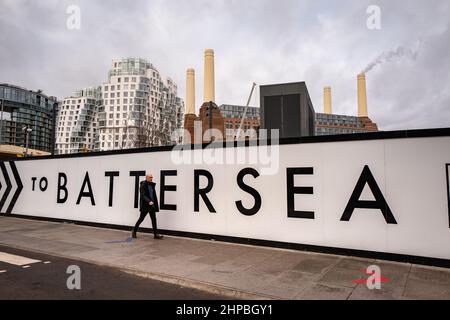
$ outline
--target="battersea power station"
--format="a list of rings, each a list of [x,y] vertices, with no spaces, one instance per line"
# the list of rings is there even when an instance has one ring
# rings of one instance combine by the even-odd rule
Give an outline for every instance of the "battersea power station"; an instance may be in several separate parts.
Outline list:
[[[260,126],[255,129],[278,130],[281,138],[289,138],[315,135],[315,113],[305,82],[284,84],[260,86],[261,115]],[[215,102],[215,80],[214,51],[206,48],[204,60],[204,99],[198,117],[195,113],[195,69],[187,69],[185,128],[184,143],[206,143],[231,137],[226,133],[225,121],[220,108]],[[239,109],[239,117],[234,119],[237,126],[241,122],[241,126],[233,128],[239,132],[243,129],[242,125],[246,117],[246,107],[235,106]],[[235,139],[235,134],[230,138]]]
[[[185,127],[185,133],[190,135],[184,137],[184,143],[201,143],[214,141],[215,137],[213,136],[208,136],[208,132],[211,134],[212,130],[208,131],[208,129],[218,130],[219,136],[224,137],[225,129],[224,120],[218,107],[215,102],[215,78],[214,51],[208,48],[205,52],[204,81],[204,102],[201,107],[199,117],[195,113],[195,69],[187,69],[186,102]],[[201,123],[201,126],[196,125]]]
[[[366,81],[365,74],[359,74],[357,80],[358,116],[333,114],[332,105],[331,86],[324,87],[324,113],[316,113],[305,82],[301,82],[260,86],[260,108],[245,106],[217,105],[215,99],[215,52],[211,49],[206,49],[204,55],[204,95],[199,114],[196,115],[195,70],[191,68],[187,70],[186,93],[186,108],[184,126],[185,130],[184,143],[191,144],[209,143],[214,141],[242,139],[240,133],[253,128],[251,134],[244,134],[244,139],[254,139],[259,137],[259,129],[274,130],[278,130],[280,138],[293,138],[313,136],[336,135],[374,132],[378,132],[378,127],[368,116]]]

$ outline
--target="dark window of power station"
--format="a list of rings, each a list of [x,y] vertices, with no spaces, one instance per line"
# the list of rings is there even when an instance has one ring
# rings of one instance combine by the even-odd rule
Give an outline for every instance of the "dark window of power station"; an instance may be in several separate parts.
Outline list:
[[[281,129],[280,136],[283,137],[298,137],[301,135],[300,130],[300,94],[291,94],[293,95],[275,96],[268,96],[264,97],[265,127],[267,129]]]

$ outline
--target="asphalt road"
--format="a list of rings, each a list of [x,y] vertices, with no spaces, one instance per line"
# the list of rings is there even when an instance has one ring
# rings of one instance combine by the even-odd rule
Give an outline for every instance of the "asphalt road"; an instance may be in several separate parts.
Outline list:
[[[226,299],[223,297],[209,294],[201,291],[134,276],[113,268],[99,266],[78,261],[0,246],[0,300],[7,300],[53,300],[57,299],[68,300],[99,300],[110,299],[133,300],[207,300]],[[67,273],[68,268],[75,265],[80,268],[80,280],[81,290],[69,290],[67,284],[68,278],[72,276],[69,282],[74,287],[77,283],[72,273]],[[22,258],[37,260],[40,262],[27,261]]]

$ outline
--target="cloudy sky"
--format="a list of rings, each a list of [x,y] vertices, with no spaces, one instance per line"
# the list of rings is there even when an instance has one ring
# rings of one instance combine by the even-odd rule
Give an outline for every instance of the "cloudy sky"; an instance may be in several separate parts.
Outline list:
[[[337,0],[333,1],[317,0],[110,0],[0,0],[0,81],[36,90],[43,89],[45,93],[63,98],[72,94],[78,88],[97,85],[106,81],[112,58],[120,57],[140,57],[148,59],[164,74],[174,79],[179,86],[179,97],[185,97],[185,73],[187,68],[194,67],[197,72],[197,105],[201,104],[202,91],[203,55],[204,48],[213,48],[216,53],[216,103],[245,104],[253,82],[265,84],[306,81],[316,111],[323,112],[323,86],[330,85],[333,89],[333,112],[341,114],[357,115],[356,75],[374,62],[379,61],[367,75],[370,117],[384,130],[415,128],[450,127],[450,0]],[[65,26],[69,16],[66,9],[71,5],[77,5],[81,10],[81,30],[70,30]],[[381,10],[381,30],[371,30],[366,26],[370,15],[366,12],[370,5],[377,5]],[[260,99],[254,98],[251,104],[258,105]]]

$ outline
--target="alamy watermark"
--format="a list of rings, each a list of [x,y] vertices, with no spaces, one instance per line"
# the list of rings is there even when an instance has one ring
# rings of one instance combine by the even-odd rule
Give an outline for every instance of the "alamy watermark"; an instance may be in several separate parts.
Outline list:
[[[182,130],[183,143],[176,145],[171,152],[171,161],[176,165],[243,165],[251,165],[260,167],[260,175],[275,175],[279,173],[280,161],[279,130],[270,130],[270,137],[268,130],[263,129],[259,130],[259,135],[257,139],[243,139],[235,141],[234,139],[224,139],[220,130],[214,129],[209,129],[202,133],[201,122],[194,125],[194,138],[193,140],[188,130]],[[211,142],[205,147],[201,144],[206,141]],[[254,135],[250,131],[249,135]],[[179,137],[181,133],[177,133]]]
[[[81,268],[76,265],[72,265],[67,268],[67,269],[66,273],[70,275],[67,280],[66,284],[68,289],[71,290],[81,290]]]
[[[371,5],[367,8],[366,13],[369,15],[366,22],[367,28],[370,30],[381,30],[381,9],[379,6],[375,5]]]
[[[66,26],[68,30],[80,30],[81,28],[81,9],[79,6],[75,5],[71,5],[67,7],[66,12],[68,16],[66,22]]]
[[[372,265],[367,268],[368,269],[362,270],[365,274],[369,275],[367,279],[363,279],[353,280],[354,283],[361,284],[365,284],[369,290],[381,290],[382,283],[387,283],[391,281],[390,279],[382,276],[381,268],[377,265]]]

